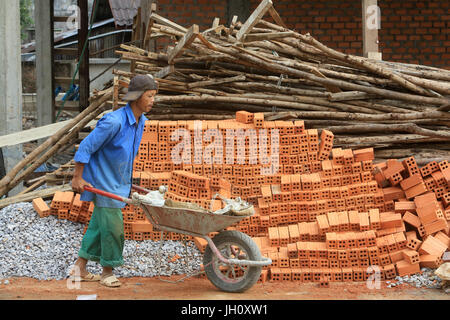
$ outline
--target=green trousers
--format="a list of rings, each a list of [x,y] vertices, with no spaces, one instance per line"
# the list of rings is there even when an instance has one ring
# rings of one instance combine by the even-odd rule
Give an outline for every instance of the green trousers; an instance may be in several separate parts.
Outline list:
[[[81,247],[79,251],[79,257],[83,258],[87,260],[99,262],[104,267],[109,267],[113,268],[123,265],[124,231],[123,217],[121,209],[115,208],[105,208],[95,206],[88,228],[82,240]]]

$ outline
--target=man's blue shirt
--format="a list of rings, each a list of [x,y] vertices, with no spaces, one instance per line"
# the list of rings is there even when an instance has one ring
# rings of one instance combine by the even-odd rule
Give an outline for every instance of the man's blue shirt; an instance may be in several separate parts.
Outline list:
[[[74,158],[75,162],[84,163],[83,179],[92,184],[93,187],[125,197],[129,197],[131,189],[132,179],[133,162],[138,152],[147,118],[143,114],[137,124],[136,119],[129,104],[127,106],[113,112],[106,114],[103,118],[99,120],[95,129],[82,141]],[[123,208],[126,204],[122,202],[98,195],[85,191],[81,196],[82,201],[95,201],[96,205],[100,207],[117,208]]]

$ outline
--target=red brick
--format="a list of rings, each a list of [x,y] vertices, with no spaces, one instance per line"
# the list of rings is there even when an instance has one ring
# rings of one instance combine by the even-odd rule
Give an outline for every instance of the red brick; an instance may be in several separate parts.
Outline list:
[[[434,269],[439,267],[443,262],[440,256],[436,255],[430,255],[426,254],[424,255],[420,255],[419,258],[420,262],[419,263],[421,268],[432,268]]]
[[[426,254],[441,256],[447,250],[447,246],[443,243],[437,239],[430,235],[429,235],[423,242],[419,249],[419,252],[421,255]]]
[[[385,163],[387,164],[387,168],[383,170],[383,173],[386,178],[390,178],[392,176],[397,173],[400,173],[405,170],[404,165],[403,167],[402,163],[397,160],[389,160]]]
[[[418,196],[423,194],[427,192],[428,191],[425,184],[422,181],[421,183],[413,187],[406,190],[405,191],[405,195],[407,199],[411,199]]]
[[[418,216],[415,215],[408,211],[403,215],[403,221],[411,225],[412,226],[417,228],[420,227],[421,223],[421,222]]]
[[[441,219],[437,219],[437,220],[430,223],[427,223],[423,224],[423,226],[425,230],[426,235],[430,235],[437,232],[442,230],[446,230],[448,228],[448,224],[446,220],[442,218]]]
[[[363,149],[355,150],[353,151],[355,162],[366,161],[370,160],[374,160],[374,149],[372,148],[367,148]]]
[[[438,203],[435,201],[431,202],[430,202],[423,206],[416,208],[416,212],[422,223],[423,224],[427,224],[435,221],[439,218],[438,214],[438,210],[440,210]]]
[[[404,190],[406,190],[415,186],[423,182],[423,179],[421,175],[419,174],[415,174],[407,178],[400,182],[400,187]]]
[[[48,205],[46,204],[42,198],[37,198],[32,201],[32,203],[33,207],[41,218],[42,218],[46,217],[50,215],[50,209]]]
[[[396,213],[400,213],[402,214],[408,211],[413,212],[417,211],[416,210],[416,206],[414,202],[415,201],[396,201],[394,205],[394,210]]]
[[[411,264],[403,259],[395,264],[399,276],[403,276],[415,274],[420,272],[420,266],[418,263],[414,264]]]

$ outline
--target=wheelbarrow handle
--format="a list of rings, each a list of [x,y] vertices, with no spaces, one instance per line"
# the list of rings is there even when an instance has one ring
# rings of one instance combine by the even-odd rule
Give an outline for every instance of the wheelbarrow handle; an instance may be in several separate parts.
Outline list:
[[[148,193],[152,191],[147,189],[133,184],[132,187],[132,189],[137,190],[135,191],[141,192]]]
[[[101,190],[92,187],[86,186],[85,185],[84,190],[103,196],[129,204],[133,204],[133,202],[131,199],[124,197],[111,193]]]

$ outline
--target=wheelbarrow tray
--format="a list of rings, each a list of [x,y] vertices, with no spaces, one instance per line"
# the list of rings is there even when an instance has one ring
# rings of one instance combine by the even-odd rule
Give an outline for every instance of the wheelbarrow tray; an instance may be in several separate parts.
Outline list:
[[[175,229],[189,233],[205,235],[212,232],[216,232],[224,229],[250,216],[239,216],[221,215],[195,210],[191,209],[167,207],[168,206],[158,207],[142,204],[141,205],[142,209],[151,222],[155,221],[158,226]]]

